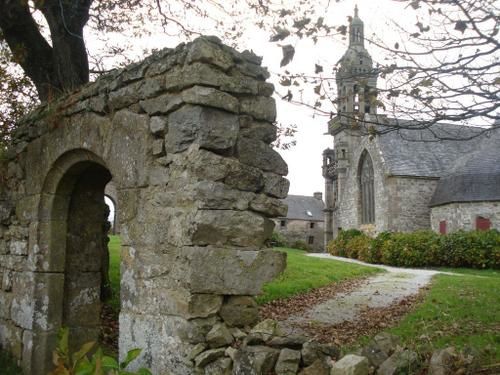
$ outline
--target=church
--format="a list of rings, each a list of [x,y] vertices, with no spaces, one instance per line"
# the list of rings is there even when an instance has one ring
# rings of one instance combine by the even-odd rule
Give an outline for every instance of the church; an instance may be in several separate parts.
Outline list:
[[[339,62],[336,75],[337,93],[337,115],[328,122],[328,134],[333,136],[333,147],[323,151],[323,176],[325,180],[325,245],[342,230],[356,228],[372,235],[385,231],[400,231],[405,232],[427,229],[445,233],[462,229],[466,230],[500,228],[500,130],[487,131],[483,128],[436,123],[429,128],[420,126],[416,122],[388,117],[377,113],[376,99],[378,74],[371,57],[365,46],[364,25],[355,7],[355,14],[350,23],[348,48]],[[369,129],[383,129],[398,124],[404,125],[396,130],[388,132],[374,132]]]

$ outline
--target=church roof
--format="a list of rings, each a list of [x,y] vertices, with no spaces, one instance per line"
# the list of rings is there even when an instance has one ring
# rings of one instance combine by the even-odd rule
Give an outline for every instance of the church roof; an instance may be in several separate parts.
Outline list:
[[[500,135],[497,131],[492,137],[483,141],[480,148],[468,155],[464,155],[456,160],[452,169],[439,180],[436,190],[429,206],[436,206],[449,203],[456,202],[491,201],[500,201]]]
[[[379,147],[389,175],[420,177],[438,178],[448,173],[454,165],[457,159],[464,155],[469,155],[476,150],[480,149],[485,141],[495,133],[500,133],[500,131],[484,132],[483,128],[445,124],[434,124],[430,128],[420,129],[401,129],[378,136]],[[397,120],[389,119],[390,123]],[[497,142],[497,148],[500,147]]]
[[[288,212],[286,218],[289,219],[301,220],[314,221],[323,221],[324,219],[323,215],[324,203],[321,199],[309,196],[295,195],[289,195],[283,200],[288,206]]]

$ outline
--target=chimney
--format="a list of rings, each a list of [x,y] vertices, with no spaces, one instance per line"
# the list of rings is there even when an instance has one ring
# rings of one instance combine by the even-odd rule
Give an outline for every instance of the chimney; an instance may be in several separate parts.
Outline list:
[[[314,198],[320,200],[322,200],[322,192],[314,192],[313,195]]]

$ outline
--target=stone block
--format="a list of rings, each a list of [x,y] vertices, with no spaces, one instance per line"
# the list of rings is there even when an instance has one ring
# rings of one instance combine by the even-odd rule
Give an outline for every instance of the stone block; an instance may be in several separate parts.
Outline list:
[[[38,331],[57,331],[58,328],[62,326],[62,311],[64,291],[64,273],[42,273],[40,272],[35,274],[35,298],[34,325],[34,329]]]
[[[230,163],[228,171],[226,176],[224,180],[224,183],[239,190],[253,192],[257,192],[263,189],[264,184],[264,180],[262,172],[257,168],[251,167],[247,165],[234,161]]]
[[[246,211],[214,210],[199,210],[194,219],[195,223],[192,234],[192,242],[196,245],[230,245],[242,247],[262,247],[265,240],[271,236],[274,226],[273,222],[257,214]]]
[[[263,344],[265,343],[275,336],[281,336],[282,334],[279,328],[277,321],[271,319],[267,319],[260,322],[252,328],[247,337],[246,342],[248,345]]]
[[[237,210],[242,211],[248,209],[249,201],[253,198],[254,194],[239,191],[231,188],[220,182],[204,181],[185,186],[183,191],[179,192],[175,198],[175,205],[189,205],[194,203],[197,208],[202,209]]]
[[[250,209],[254,211],[262,213],[271,218],[278,217],[286,217],[288,209],[288,206],[281,200],[275,198],[269,197],[263,194],[258,194],[250,203]]]
[[[157,97],[146,100],[143,100],[139,102],[140,107],[147,113],[150,115],[154,115],[167,114],[180,108],[183,104],[182,98],[179,95],[167,93]]]
[[[454,347],[450,347],[434,351],[430,360],[429,365],[428,371],[429,375],[450,375],[455,374],[457,369],[457,365],[459,361],[459,356]]]
[[[301,370],[299,374],[302,375],[330,375],[330,368],[325,361],[321,359],[317,359],[310,365]]]
[[[225,347],[231,345],[233,341],[233,337],[227,327],[224,323],[217,323],[208,333],[206,337],[207,342],[210,348],[214,348]]]
[[[276,105],[275,101],[272,97],[258,96],[248,97],[240,99],[240,113],[249,115],[258,120],[273,122],[276,120]]]
[[[152,152],[153,156],[159,157],[165,155],[164,140],[162,139],[157,139],[153,141],[152,148]]]
[[[204,375],[231,375],[232,373],[232,367],[233,361],[229,358],[219,358],[214,361],[208,364],[204,369]]]
[[[203,367],[214,361],[219,358],[223,357],[225,353],[225,348],[215,348],[217,349],[213,349],[205,351],[198,355],[195,359],[196,368],[197,367]]]
[[[288,175],[288,167],[286,163],[279,154],[279,153],[270,146],[261,141],[249,138],[241,138],[238,140],[237,149],[238,159],[243,163],[260,169],[267,172],[271,172],[283,176]]]
[[[268,144],[274,142],[277,138],[277,127],[270,122],[260,121],[253,120],[251,116],[240,116],[240,135],[243,137],[250,138],[262,141]]]
[[[325,360],[326,357],[330,357],[334,359],[338,358],[340,354],[340,349],[334,345],[322,344],[312,341],[307,341],[303,346],[301,352],[302,356],[302,360],[305,366],[311,365],[317,360]]]
[[[152,134],[159,137],[163,137],[168,131],[168,126],[167,119],[163,117],[159,116],[154,116],[150,118],[150,123],[149,127]]]
[[[331,370],[330,375],[369,375],[368,358],[351,354],[348,354],[334,364]]]
[[[249,296],[229,296],[219,311],[219,314],[226,324],[230,326],[243,327],[248,326],[252,326],[259,320],[259,315],[258,306],[253,297]]]
[[[239,129],[239,122],[237,116],[220,110],[204,107],[187,105],[169,115],[169,132],[166,138],[166,150],[170,153],[174,153],[186,150],[190,144],[195,141],[203,148],[210,150],[225,150],[234,146]]]
[[[112,155],[114,156],[109,158],[109,169],[113,171],[113,178],[117,181],[120,188],[135,188],[139,186],[144,186],[147,177],[148,153],[149,145],[151,136],[149,130],[149,117],[146,115],[134,113],[128,110],[122,110],[114,114],[112,125],[112,132],[114,135],[110,140],[110,144],[105,157]]]
[[[418,369],[420,365],[417,353],[409,350],[400,350],[395,352],[385,361],[382,364],[379,368],[377,374],[382,375],[411,374],[415,373]]]
[[[219,45],[212,42],[203,37],[201,38],[197,38],[189,47],[186,58],[186,61],[189,65],[193,62],[200,62],[212,64],[225,71],[232,67],[234,64],[232,56]]]
[[[101,282],[100,272],[76,272],[71,274],[66,274],[65,281],[63,314],[65,317],[65,324],[72,326],[86,326],[90,327],[99,324],[99,318],[101,310],[100,292]]]
[[[290,348],[300,350],[307,339],[305,336],[295,335],[286,335],[284,336],[277,336],[268,341],[267,345],[274,347],[281,348]]]
[[[276,375],[293,375],[297,374],[301,357],[300,351],[285,348],[281,350],[275,368]]]
[[[234,113],[238,113],[239,109],[239,103],[237,99],[231,95],[211,87],[201,86],[194,86],[188,89],[187,89],[182,92],[182,100],[186,103],[196,105],[200,105],[218,108]]]
[[[14,294],[9,292],[0,291],[0,320],[3,319],[10,319],[10,310]]]
[[[189,268],[183,268],[183,273],[193,293],[203,293],[227,295],[255,295],[259,294],[264,283],[271,280],[284,270],[286,261],[286,255],[280,252],[269,250],[253,251],[249,250],[241,251],[223,248],[203,247],[185,247],[178,254],[186,259],[181,263],[189,264]]]
[[[142,82],[137,82],[124,87],[110,93],[109,95],[108,104],[111,110],[115,111],[131,105],[131,104],[135,103],[140,99],[139,92]]]
[[[276,198],[283,199],[287,197],[290,183],[287,179],[279,175],[272,173],[264,173],[264,193]]]
[[[137,347],[142,349],[140,356],[133,362],[128,369],[132,371],[136,371],[141,367],[147,367],[155,374],[162,374],[175,372],[176,375],[189,375],[193,374],[193,365],[186,359],[193,346],[188,342],[187,337],[182,337],[182,332],[188,331],[187,327],[192,325],[184,319],[170,316],[159,316],[144,314],[136,314],[128,313],[122,310],[120,313],[120,337],[119,341],[120,355],[120,360],[124,359],[127,351]]]
[[[239,349],[235,354],[233,373],[235,375],[247,375],[256,374],[254,375],[272,373],[279,355],[279,350],[263,346],[249,346]]]
[[[13,272],[12,291],[14,295],[11,306],[11,319],[16,325],[25,329],[32,329],[33,325],[34,309],[33,293],[34,287],[34,273],[30,272]]]

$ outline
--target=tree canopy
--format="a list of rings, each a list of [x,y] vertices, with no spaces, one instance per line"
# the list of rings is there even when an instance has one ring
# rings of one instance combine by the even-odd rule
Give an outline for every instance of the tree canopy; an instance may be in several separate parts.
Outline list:
[[[315,65],[314,75],[289,72],[286,67],[301,50],[295,50],[296,40],[308,38],[315,41],[341,37],[347,33],[347,24],[330,25],[325,13],[340,2],[300,0],[277,4],[269,0],[213,0],[202,2],[186,0],[115,0],[0,0],[0,139],[5,137],[20,117],[39,100],[48,101],[89,81],[92,76],[145,55],[150,49],[146,46],[138,46],[133,43],[149,34],[160,33],[166,37],[177,36],[188,39],[202,33],[216,34],[228,44],[242,43],[248,25],[266,30],[270,40],[283,49],[282,69],[275,78],[284,86],[279,90],[284,100],[298,101],[330,117],[337,111],[334,85],[335,61],[330,62],[329,66]],[[391,45],[374,36],[366,36],[374,48],[384,49],[387,59],[378,62],[377,70],[385,82],[374,101],[385,113],[416,120],[422,126],[429,126],[439,121],[490,125],[499,121],[498,109],[499,103],[498,6],[495,0],[392,0],[406,5],[408,11],[414,12],[417,22],[411,26],[394,23],[393,27],[400,40]],[[312,100],[296,100],[304,87],[314,93]],[[91,40],[93,49],[85,43]]]

